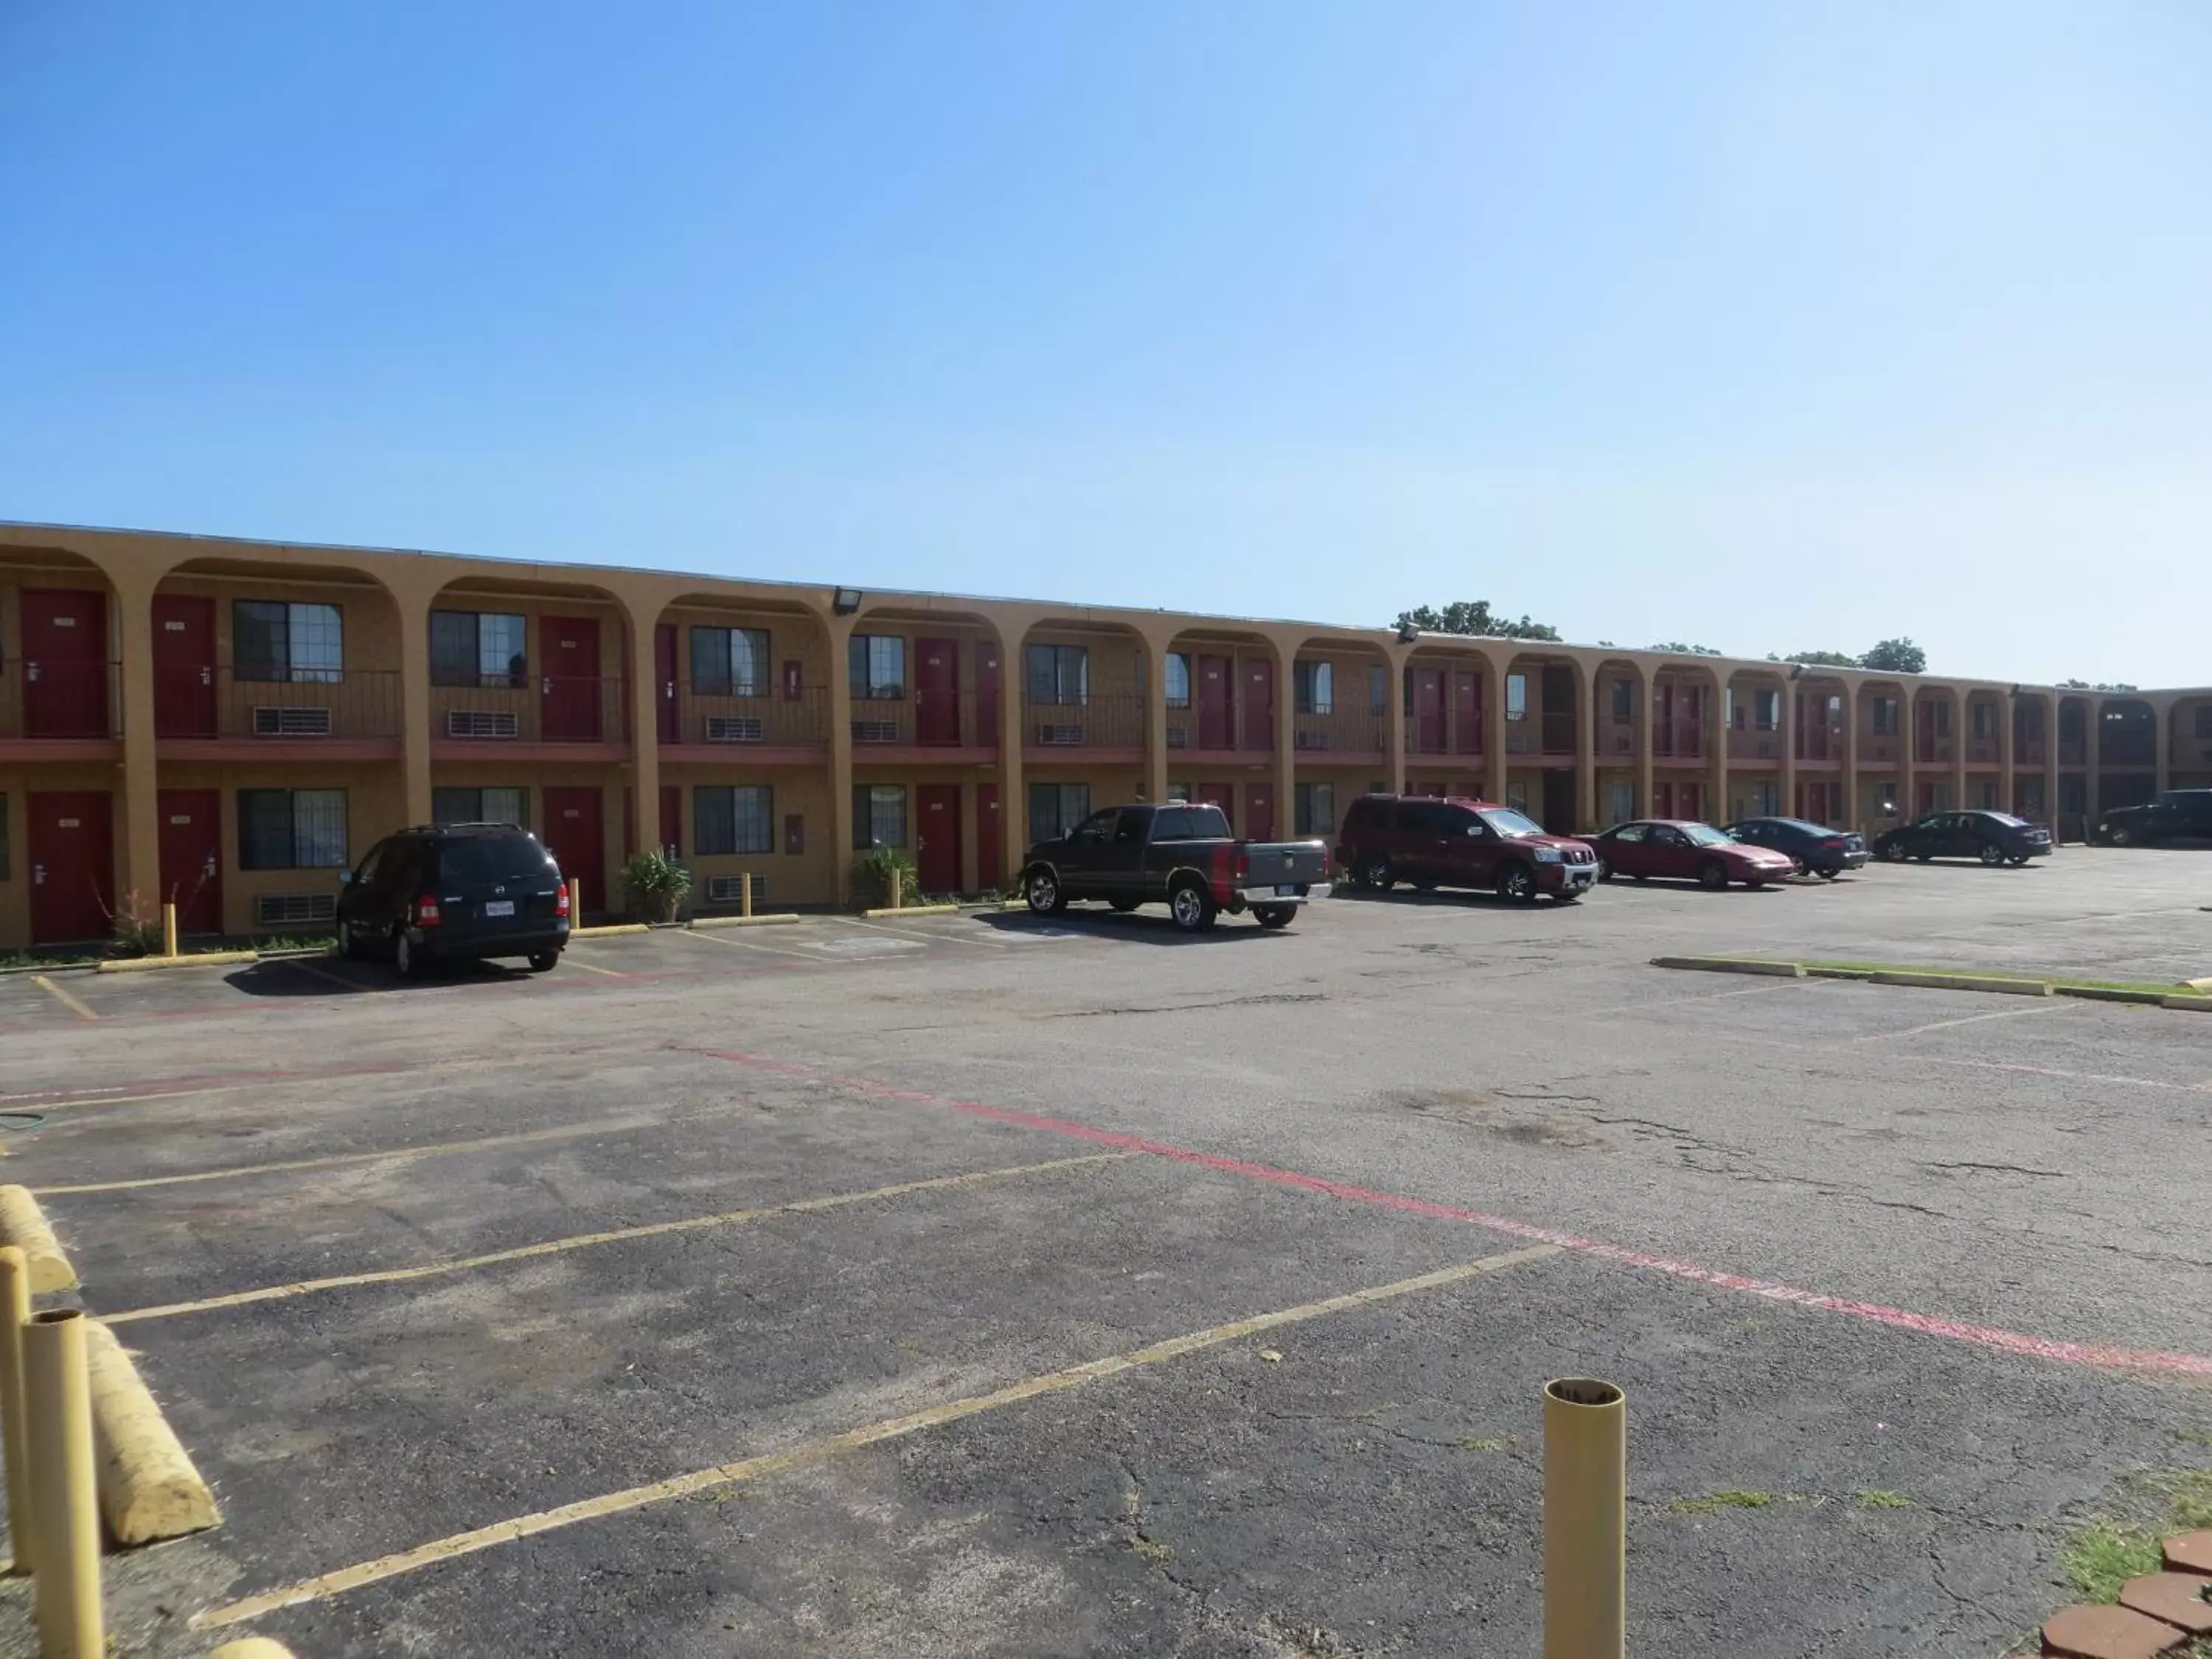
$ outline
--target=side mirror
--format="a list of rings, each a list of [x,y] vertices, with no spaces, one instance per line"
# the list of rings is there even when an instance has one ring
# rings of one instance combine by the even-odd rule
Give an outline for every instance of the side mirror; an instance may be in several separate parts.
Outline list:
[[[1480,838],[1483,832],[1482,828],[1480,824],[1471,823],[1466,826],[1465,834],[1471,838]]]

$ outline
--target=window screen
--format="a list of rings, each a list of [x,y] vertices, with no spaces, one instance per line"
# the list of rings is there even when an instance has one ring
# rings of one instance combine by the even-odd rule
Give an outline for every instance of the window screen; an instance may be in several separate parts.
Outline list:
[[[1310,714],[1327,714],[1333,712],[1333,665],[1323,661],[1297,661],[1293,664],[1295,712]]]
[[[773,787],[761,786],[701,786],[694,787],[694,852],[700,856],[738,854],[764,854],[773,852]]]
[[[904,658],[905,641],[902,636],[855,635],[848,641],[848,674],[851,696],[858,700],[895,700],[903,698],[905,692]]]
[[[1388,711],[1388,671],[1384,666],[1377,665],[1370,666],[1368,695],[1370,713],[1376,714],[1386,714]]]
[[[1086,783],[1031,783],[1029,791],[1030,838],[1033,842],[1060,838],[1090,815],[1090,788]]]
[[[1526,719],[1528,709],[1528,684],[1526,674],[1510,673],[1505,678],[1506,718],[1511,721]]]
[[[434,789],[432,822],[436,825],[482,823],[510,823],[526,829],[528,790],[521,787],[443,787]]]
[[[1167,704],[1171,708],[1188,708],[1191,705],[1190,665],[1188,654],[1182,653],[1169,653],[1165,659],[1165,683]]]
[[[1033,703],[1076,705],[1087,702],[1087,647],[1044,644],[1029,646],[1025,656],[1029,700]]]
[[[237,800],[241,869],[343,868],[349,864],[346,850],[346,795],[344,790],[240,790]]]
[[[1294,830],[1299,836],[1326,836],[1334,832],[1334,785],[1328,782],[1301,782],[1295,785]]]
[[[764,629],[695,627],[691,631],[692,690],[699,695],[753,697],[769,695],[771,635]]]
[[[854,788],[854,846],[863,851],[873,847],[904,848],[907,844],[906,792],[902,785],[858,785]]]
[[[527,684],[526,622],[520,614],[435,611],[430,616],[431,675],[434,685],[480,688],[521,688]]]
[[[343,664],[342,611],[336,605],[240,600],[233,602],[233,671],[236,679],[253,681],[335,683],[342,678]]]

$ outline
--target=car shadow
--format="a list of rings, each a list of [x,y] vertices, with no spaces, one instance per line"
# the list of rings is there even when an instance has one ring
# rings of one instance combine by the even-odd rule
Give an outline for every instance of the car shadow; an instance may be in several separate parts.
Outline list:
[[[1224,913],[1212,928],[1189,933],[1178,929],[1162,907],[1121,912],[1071,904],[1066,910],[1046,917],[1025,910],[985,913],[975,920],[997,932],[1039,937],[1081,936],[1167,946],[1264,940],[1297,929],[1310,906],[1304,906],[1287,929],[1262,928],[1249,914],[1237,917]]]
[[[1600,884],[1607,890],[1627,891],[1643,886],[1673,891],[1699,891],[1713,895],[1747,897],[1764,896],[1795,886],[1837,884],[1821,882],[1816,878],[1789,877],[1770,881],[1754,888],[1735,881],[1723,888],[1708,889],[1693,878],[1648,877],[1639,879],[1626,876],[1618,876]]]
[[[1448,905],[1457,908],[1471,906],[1519,911],[1546,907],[1506,897],[1490,889],[1438,887],[1428,890],[1401,886],[1385,893],[1369,889],[1346,887],[1339,889],[1332,897],[1364,904],[1425,907]]]
[[[225,985],[247,996],[277,1000],[340,997],[399,992],[434,992],[447,985],[525,981],[538,977],[526,968],[495,961],[467,960],[442,965],[436,972],[418,980],[402,979],[389,963],[326,957],[267,958],[224,975]]]

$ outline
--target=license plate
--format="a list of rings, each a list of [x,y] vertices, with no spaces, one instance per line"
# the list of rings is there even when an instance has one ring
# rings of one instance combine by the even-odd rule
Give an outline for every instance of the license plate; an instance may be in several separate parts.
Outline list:
[[[1278,897],[1296,896],[1297,890],[1295,884],[1279,884],[1275,889],[1275,893]]]
[[[515,902],[511,900],[487,901],[483,907],[483,915],[488,918],[513,916],[515,912]]]

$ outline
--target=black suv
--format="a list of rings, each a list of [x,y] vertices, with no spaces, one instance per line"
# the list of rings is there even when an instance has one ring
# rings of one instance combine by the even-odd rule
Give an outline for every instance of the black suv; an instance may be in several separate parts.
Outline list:
[[[568,895],[553,856],[532,835],[514,824],[470,823],[404,830],[376,843],[354,872],[345,874],[337,908],[338,951],[348,957],[388,953],[402,976],[414,976],[441,961],[523,956],[540,973],[554,968],[571,932]]]
[[[2099,815],[2095,838],[2114,847],[2154,843],[2172,839],[2212,838],[2212,788],[2190,788],[2166,791],[2148,804],[2110,809]]]

